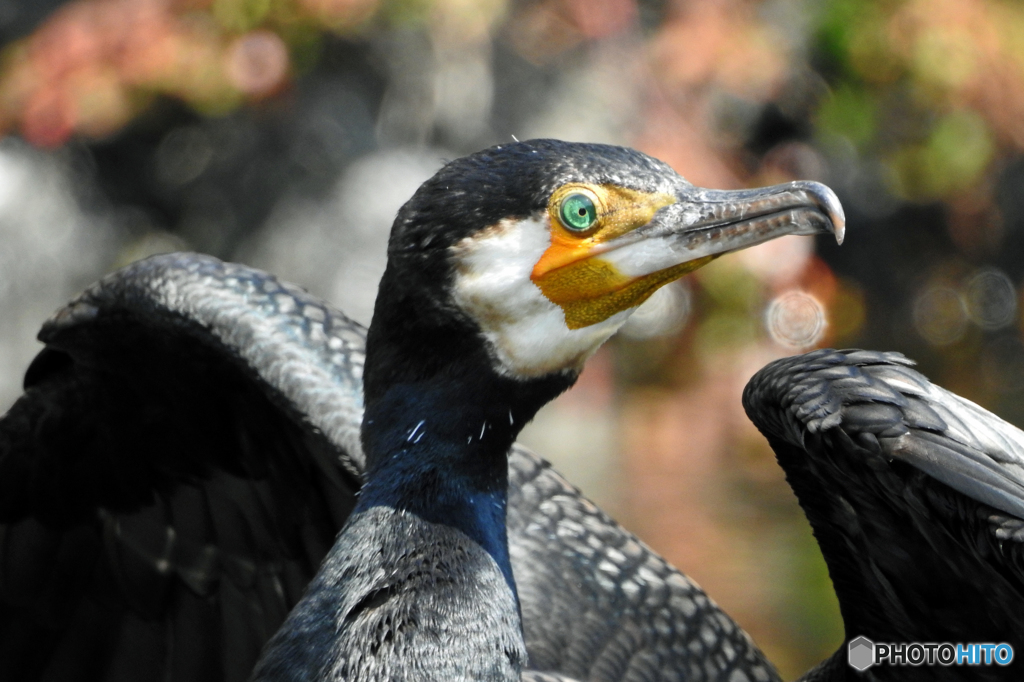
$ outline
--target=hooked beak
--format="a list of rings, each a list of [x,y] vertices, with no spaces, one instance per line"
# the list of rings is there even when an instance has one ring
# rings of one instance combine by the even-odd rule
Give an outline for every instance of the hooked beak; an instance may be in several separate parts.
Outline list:
[[[810,235],[829,232],[842,244],[846,222],[842,207],[832,190],[818,182],[800,181],[758,189],[726,191],[697,188],[681,179],[673,193],[632,194],[637,207],[622,215],[642,214],[646,206],[651,219],[639,225],[620,225],[596,232],[591,238],[580,240],[576,247],[540,261],[531,277],[547,298],[564,309],[567,327],[574,330],[600,322],[619,312],[636,307],[660,287],[696,269],[723,254],[752,246],[786,235]],[[609,213],[609,222],[618,214]]]
[[[639,241],[651,243],[670,252],[665,261],[683,262],[743,249],[785,235],[810,235],[830,232],[841,245],[845,232],[845,218],[843,209],[833,191],[823,184],[809,181],[797,181],[769,187],[745,190],[713,190],[684,185],[677,194],[677,201],[662,209],[650,223],[602,246],[601,251],[619,250]],[[649,261],[657,269],[657,259]]]

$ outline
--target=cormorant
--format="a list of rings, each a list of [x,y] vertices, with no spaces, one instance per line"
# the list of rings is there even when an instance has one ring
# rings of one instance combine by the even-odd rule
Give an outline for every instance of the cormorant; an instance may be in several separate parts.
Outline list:
[[[742,399],[748,415],[769,441],[811,525],[829,569],[844,620],[846,640],[837,653],[805,677],[808,682],[843,680],[1021,680],[1024,667],[1018,659],[1024,652],[1024,433],[974,404],[929,382],[899,353],[821,350],[771,363],[750,379]],[[875,643],[1011,644],[1015,660],[1009,665],[877,665],[859,674],[847,663],[850,642],[862,636]]]
[[[842,210],[827,187],[805,182],[734,193],[693,188],[663,163],[629,149],[539,140],[495,147],[447,164],[398,212],[363,363],[360,328],[312,297],[265,274],[192,254],[145,260],[104,279],[50,319],[39,337],[47,344],[26,373],[26,392],[0,423],[0,672],[13,679],[244,679],[270,634],[255,676],[260,679],[517,679],[526,666],[568,679],[776,679],[774,671],[745,635],[696,586],[615,524],[534,456],[512,446],[516,434],[540,406],[571,385],[584,361],[652,291],[720,254],[785,234],[842,233]],[[366,396],[359,448],[360,379]]]

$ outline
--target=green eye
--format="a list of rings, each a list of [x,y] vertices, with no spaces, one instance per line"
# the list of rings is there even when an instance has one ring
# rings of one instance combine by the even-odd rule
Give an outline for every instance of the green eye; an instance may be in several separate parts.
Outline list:
[[[561,201],[559,216],[564,226],[571,231],[584,231],[590,229],[597,221],[596,207],[593,200],[584,193],[571,193]]]

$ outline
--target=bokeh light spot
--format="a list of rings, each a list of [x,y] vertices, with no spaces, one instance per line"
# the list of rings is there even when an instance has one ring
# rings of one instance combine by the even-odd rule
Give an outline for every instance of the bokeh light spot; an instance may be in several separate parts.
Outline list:
[[[970,279],[965,288],[964,295],[968,317],[979,327],[986,330],[996,330],[1007,326],[1014,321],[1017,309],[1016,291],[1011,281],[1002,271],[992,268],[983,270]]]
[[[268,94],[275,90],[283,81],[287,73],[289,64],[288,51],[283,41],[277,34],[264,30],[257,30],[242,36],[231,45],[227,52],[227,74],[231,82],[238,90],[251,96]]]
[[[795,348],[807,348],[817,343],[823,335],[826,327],[826,315],[824,307],[814,296],[802,291],[790,291],[775,298],[768,306],[765,317],[765,325],[772,339],[779,344]]]
[[[964,303],[959,293],[951,287],[938,285],[927,288],[916,297],[913,306],[913,321],[915,329],[930,345],[941,346],[948,345],[961,339],[967,327],[967,315]]]

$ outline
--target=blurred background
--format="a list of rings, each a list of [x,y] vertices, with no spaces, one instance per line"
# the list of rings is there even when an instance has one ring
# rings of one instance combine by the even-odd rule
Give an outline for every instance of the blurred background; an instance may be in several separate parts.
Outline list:
[[[838,191],[849,220],[846,245],[792,237],[728,257],[661,291],[589,365],[578,386],[540,414],[523,438],[622,522],[694,578],[745,627],[787,677],[794,677],[834,650],[843,637],[835,601],[817,546],[772,454],[742,413],[739,394],[749,375],[772,358],[823,345],[899,350],[917,360],[926,375],[1018,424],[1024,424],[1024,348],[1019,307],[1024,262],[1024,4],[990,0],[0,0],[0,413],[17,397],[40,323],[69,297],[106,272],[149,254],[187,248],[265,268],[332,301],[357,320],[368,323],[390,223],[399,205],[444,161],[498,142],[542,136],[630,145],[665,160],[695,184],[724,188],[764,185],[800,178],[821,180]]]

